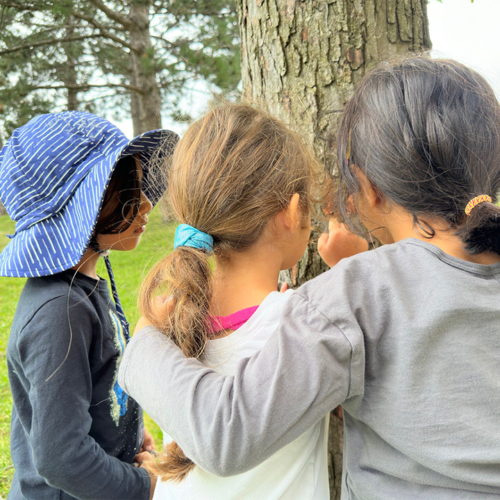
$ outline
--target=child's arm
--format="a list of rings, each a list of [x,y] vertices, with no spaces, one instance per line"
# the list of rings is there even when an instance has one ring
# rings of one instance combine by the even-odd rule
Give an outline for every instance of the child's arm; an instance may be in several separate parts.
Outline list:
[[[341,223],[332,218],[329,223],[329,234],[325,233],[321,235],[318,241],[318,251],[322,259],[331,267],[337,264],[341,259],[349,257],[368,250],[368,242],[363,238],[351,232],[345,224]]]
[[[97,499],[118,500],[135,499],[146,500],[150,499],[151,481],[145,469],[137,469],[105,453],[92,436],[99,432],[99,422],[94,422],[92,415],[92,373],[88,353],[100,347],[92,343],[92,329],[96,326],[91,319],[92,315],[82,303],[68,306],[66,297],[59,297],[40,309],[21,333],[17,345],[23,374],[29,385],[29,401],[32,413],[31,429],[25,429],[29,434],[34,464],[39,474],[52,486],[80,499]],[[71,318],[71,331],[68,326],[68,310]],[[99,404],[108,404],[106,399]]]
[[[146,429],[145,428],[144,435],[144,440],[140,450],[139,449],[139,453],[156,451],[156,447],[154,439],[150,432]]]
[[[345,267],[340,264],[335,269],[320,276],[297,290],[288,301],[281,315],[280,326],[260,352],[239,362],[234,376],[223,376],[204,366],[197,359],[186,358],[173,342],[152,327],[146,328],[135,334],[125,352],[119,374],[120,385],[139,402],[148,413],[181,447],[187,456],[203,469],[221,476],[240,474],[260,464],[278,450],[296,438],[346,399],[361,394],[363,389],[364,351],[363,335],[346,301],[342,302],[340,291],[353,277],[338,271]]]

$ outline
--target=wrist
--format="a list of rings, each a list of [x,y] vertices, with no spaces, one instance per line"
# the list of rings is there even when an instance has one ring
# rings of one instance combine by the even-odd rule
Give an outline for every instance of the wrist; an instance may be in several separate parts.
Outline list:
[[[318,252],[322,260],[331,268],[335,266],[341,259],[336,258],[326,255],[324,255],[320,252]]]

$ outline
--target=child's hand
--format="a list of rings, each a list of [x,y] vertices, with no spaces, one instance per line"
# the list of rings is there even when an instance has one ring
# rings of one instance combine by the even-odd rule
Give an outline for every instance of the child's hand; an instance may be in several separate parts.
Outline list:
[[[138,467],[143,467],[142,463],[154,460],[156,455],[155,450],[149,451],[142,451],[135,456],[133,466]],[[150,471],[148,471],[151,482],[150,491],[150,495],[149,500],[152,500],[157,481],[157,476]]]
[[[151,482],[150,499],[148,500],[152,500],[154,495],[154,492],[156,487],[157,479],[158,479],[156,476],[152,477],[150,475]]]
[[[144,436],[144,440],[141,448],[139,452],[139,453],[147,451],[148,452],[157,450],[156,449],[155,442],[153,437],[145,428]]]
[[[155,455],[156,454],[148,451],[140,453],[135,456],[133,466],[143,468],[143,463],[149,461],[154,460]],[[155,474],[148,470],[148,472],[150,479],[150,493],[149,500],[152,500],[156,486],[157,481],[158,477]]]
[[[150,495],[149,500],[152,500],[154,495],[154,493],[156,486],[158,478],[157,476],[153,476],[150,474],[151,485],[150,488]]]
[[[137,454],[134,458],[134,462],[135,466],[140,467],[141,467],[144,462],[153,461],[155,460],[156,453],[153,451],[142,451]]]
[[[323,233],[318,240],[318,250],[322,259],[331,267],[337,264],[341,259],[349,257],[368,250],[368,242],[363,238],[351,232],[344,223],[340,223],[334,219],[329,220],[329,234]]]

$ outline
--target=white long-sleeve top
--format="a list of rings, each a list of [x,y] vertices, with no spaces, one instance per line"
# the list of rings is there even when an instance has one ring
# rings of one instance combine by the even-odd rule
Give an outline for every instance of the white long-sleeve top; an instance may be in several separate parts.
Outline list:
[[[324,500],[329,498],[327,455],[328,417],[325,417],[307,430],[296,439],[256,467],[244,473],[236,476],[221,478],[196,466],[181,483],[169,481],[157,483],[154,500],[228,500],[232,499],[301,500]],[[232,375],[239,361],[254,354],[264,346],[272,332],[277,328],[282,308],[294,292],[289,291],[284,294],[274,292],[267,296],[258,309],[244,325],[227,337],[209,341],[201,361],[206,366],[224,375]],[[169,442],[173,439],[164,432],[164,444]]]

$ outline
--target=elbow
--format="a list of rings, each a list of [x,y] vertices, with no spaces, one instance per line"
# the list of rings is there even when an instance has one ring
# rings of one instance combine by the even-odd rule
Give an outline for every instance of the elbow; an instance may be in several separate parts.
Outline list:
[[[242,468],[230,463],[217,461],[212,461],[209,463],[203,463],[198,465],[207,472],[220,477],[228,477],[240,474],[246,471]]]
[[[39,476],[43,478],[49,485],[55,488],[62,489],[62,484],[63,476],[61,468],[57,463],[53,462],[51,463],[47,460],[37,459],[34,464],[37,472]]]
[[[241,426],[234,425],[234,418],[219,415],[201,422],[195,421],[188,426],[189,432],[183,434],[177,442],[191,460],[203,470],[219,477],[228,477],[245,473],[258,465],[267,457],[263,457],[263,444],[259,434],[251,433],[249,428],[241,430]]]
[[[226,454],[221,450],[216,447],[213,447],[211,453],[201,453],[192,460],[205,471],[220,477],[228,477],[238,475],[248,471],[255,466],[250,464],[249,455],[245,456],[240,454],[236,456]]]
[[[33,454],[33,458],[35,467],[38,474],[40,476],[51,486],[55,488],[64,490],[67,483],[71,480],[69,472],[71,469],[67,460],[62,459],[61,455],[57,453],[52,454],[42,453]]]
[[[217,465],[217,467],[211,472],[215,475],[222,477],[228,477],[238,475],[246,472],[246,468],[236,465],[228,463],[222,463]]]

